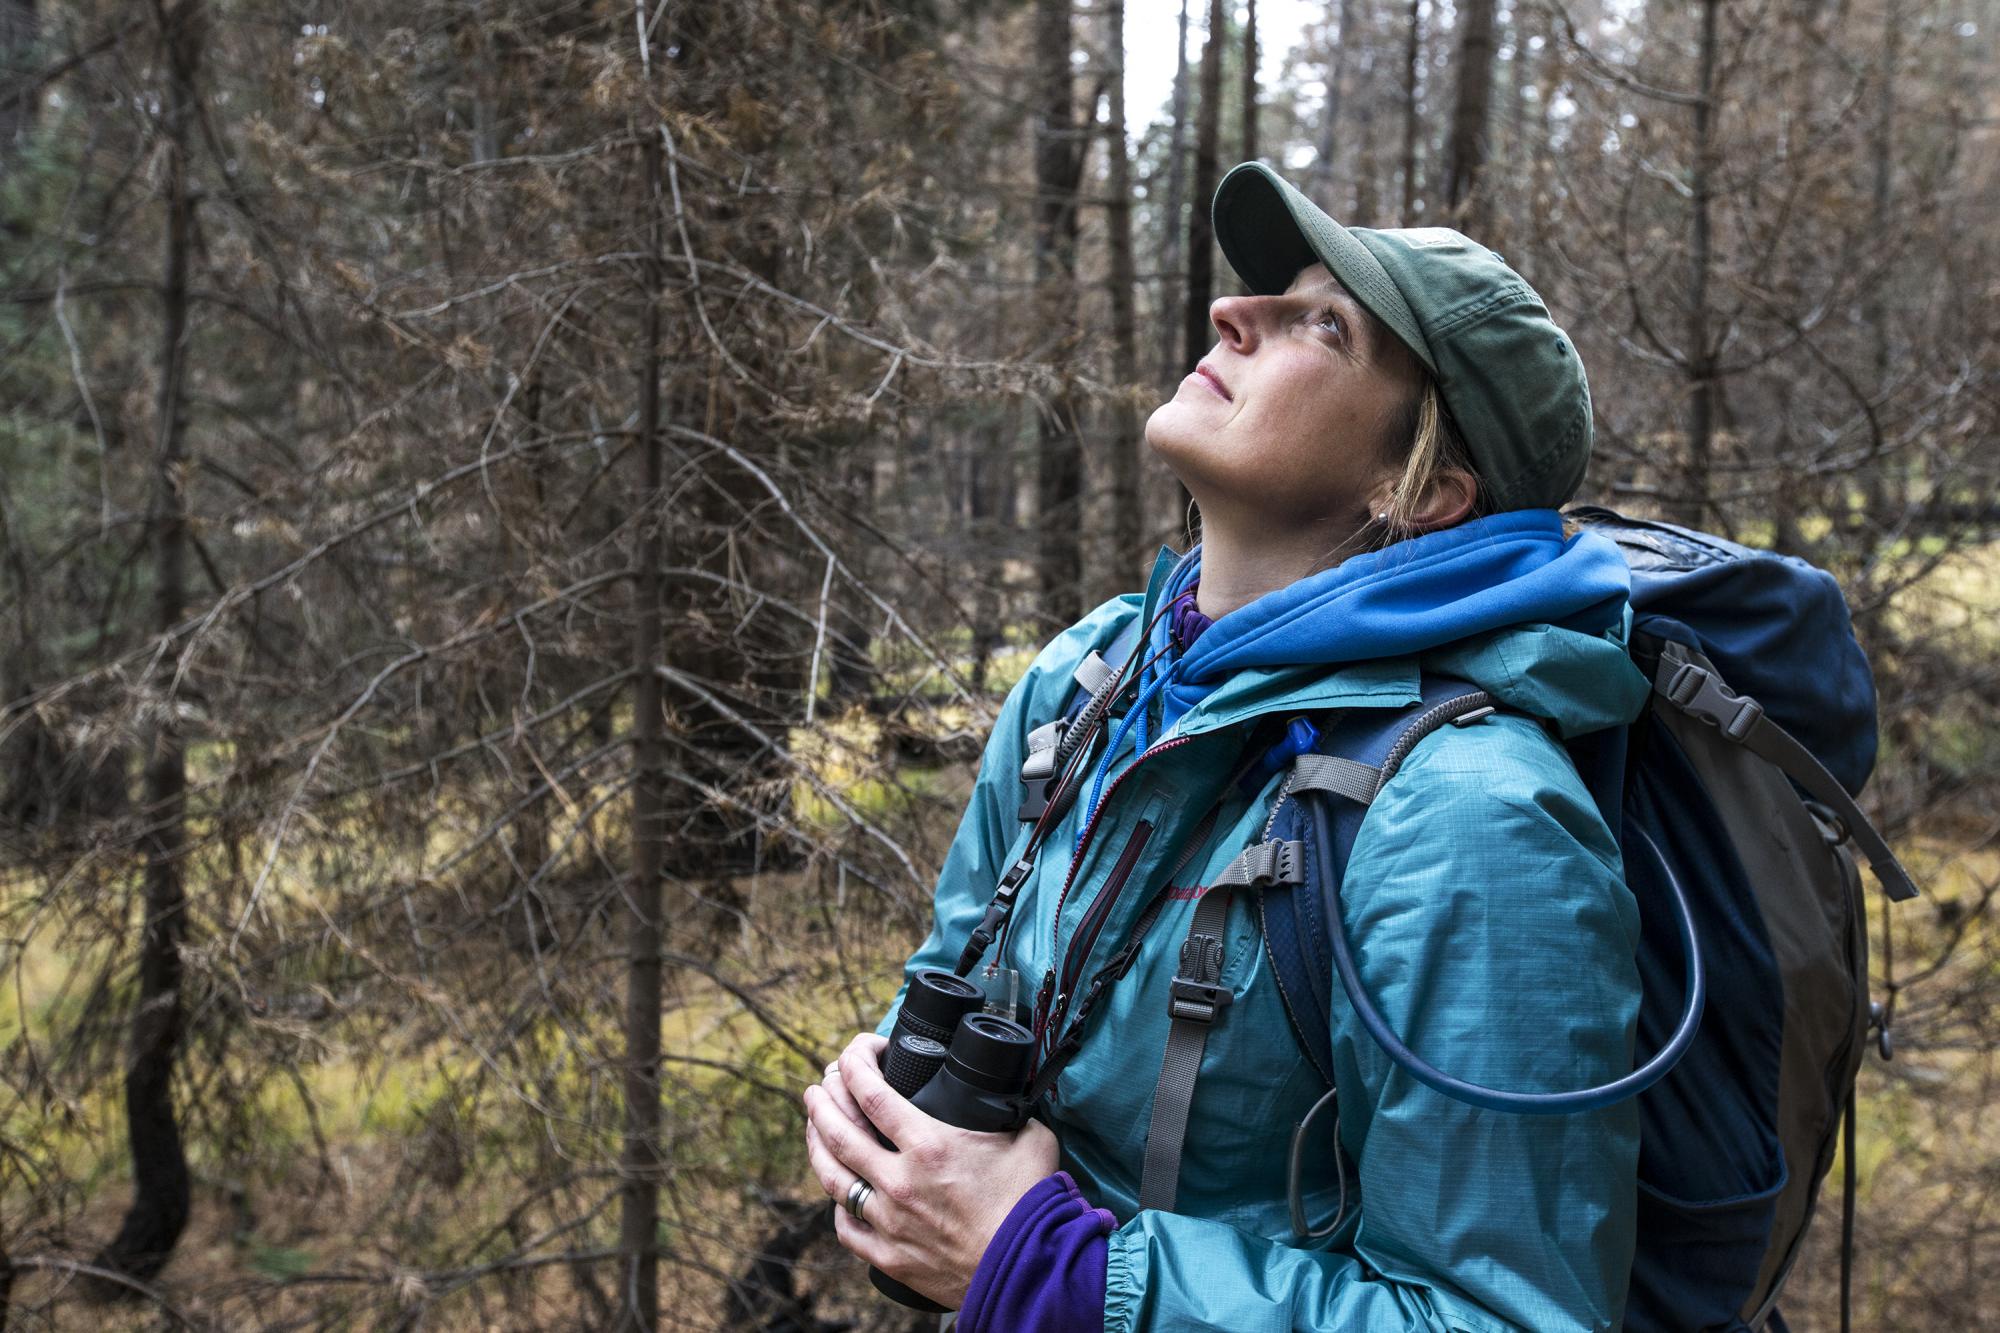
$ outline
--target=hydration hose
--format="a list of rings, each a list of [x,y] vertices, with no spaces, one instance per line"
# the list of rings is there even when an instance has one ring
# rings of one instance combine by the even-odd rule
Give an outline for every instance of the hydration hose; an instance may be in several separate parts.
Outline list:
[[[1643,1092],[1670,1072],[1691,1045],[1705,1006],[1706,978],[1688,897],[1646,830],[1634,825],[1628,826],[1645,846],[1667,882],[1675,904],[1680,937],[1686,960],[1686,1001],[1679,1023],[1669,1041],[1644,1066],[1601,1086],[1556,1093],[1510,1092],[1474,1084],[1447,1074],[1422,1059],[1392,1032],[1365,990],[1349,947],[1341,920],[1338,885],[1334,883],[1327,935],[1341,984],[1361,1025],[1397,1066],[1434,1091],[1468,1105],[1488,1110],[1529,1115],[1569,1114],[1602,1109]],[[1312,819],[1320,847],[1336,846],[1324,794],[1309,791],[1300,795]]]

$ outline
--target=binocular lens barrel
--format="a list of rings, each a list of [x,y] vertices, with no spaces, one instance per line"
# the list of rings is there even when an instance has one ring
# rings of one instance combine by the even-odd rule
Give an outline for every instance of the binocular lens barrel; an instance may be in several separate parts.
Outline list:
[[[1034,1049],[1033,1035],[1018,1023],[1004,1017],[981,1013],[969,1015],[962,1021],[949,1048],[947,1062],[952,1074],[969,1085],[990,1092],[1013,1096],[1025,1088]]]
[[[976,985],[944,968],[920,969],[911,979],[891,1040],[892,1047],[902,1035],[915,1034],[949,1046],[963,1017],[980,1009],[985,1002],[984,992]]]
[[[928,1083],[947,1059],[947,1047],[931,1037],[910,1033],[897,1038],[887,1050],[882,1067],[885,1081],[902,1096],[909,1098]]]

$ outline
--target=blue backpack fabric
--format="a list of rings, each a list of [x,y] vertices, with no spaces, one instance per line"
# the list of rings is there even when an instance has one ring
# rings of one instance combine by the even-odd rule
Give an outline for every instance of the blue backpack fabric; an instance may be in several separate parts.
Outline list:
[[[1699,1027],[1665,1073],[1638,1095],[1642,1129],[1637,1240],[1624,1328],[1636,1332],[1782,1328],[1773,1313],[1829,1169],[1869,1027],[1866,918],[1853,851],[1869,859],[1892,899],[1914,894],[1907,876],[1853,802],[1874,763],[1876,731],[1873,679],[1835,580],[1808,563],[1667,524],[1636,521],[1600,508],[1569,515],[1617,543],[1632,570],[1633,657],[1656,686],[1652,704],[1633,726],[1581,737],[1567,748],[1620,844],[1641,917],[1639,1062],[1661,1051],[1684,1018],[1690,971],[1673,885],[1679,883],[1705,970],[1708,1002]],[[1270,840],[1299,848],[1296,883],[1259,885],[1258,903],[1267,951],[1287,998],[1302,1047],[1331,1088],[1331,998],[1338,980],[1359,1012],[1370,1005],[1336,963],[1340,878],[1367,810],[1365,795],[1299,791],[1292,783],[1275,811]],[[1353,710],[1326,719],[1311,751],[1377,769],[1382,783],[1424,735],[1483,702],[1471,684],[1435,676],[1424,681],[1422,702],[1401,710]]]

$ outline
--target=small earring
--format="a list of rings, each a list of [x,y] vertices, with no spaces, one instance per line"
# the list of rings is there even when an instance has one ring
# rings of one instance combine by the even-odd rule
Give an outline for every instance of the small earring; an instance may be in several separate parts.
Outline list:
[[[1383,511],[1375,515],[1375,521],[1379,523],[1385,523],[1389,520],[1389,515],[1388,511]]]

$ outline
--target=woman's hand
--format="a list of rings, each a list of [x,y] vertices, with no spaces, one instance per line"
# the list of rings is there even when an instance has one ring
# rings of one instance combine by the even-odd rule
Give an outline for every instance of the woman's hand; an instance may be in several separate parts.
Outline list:
[[[871,1033],[856,1036],[820,1084],[806,1089],[807,1141],[811,1165],[823,1188],[836,1202],[835,1232],[846,1249],[914,1290],[953,1310],[961,1305],[985,1249],[1016,1202],[1035,1184],[1057,1170],[1056,1138],[1044,1125],[1032,1120],[1014,1134],[964,1131],[928,1117],[886,1084],[878,1064],[887,1040]],[[858,1221],[845,1208],[848,1191],[857,1176],[875,1186]],[[900,1152],[882,1147],[866,1126],[871,1122],[900,1147]]]

